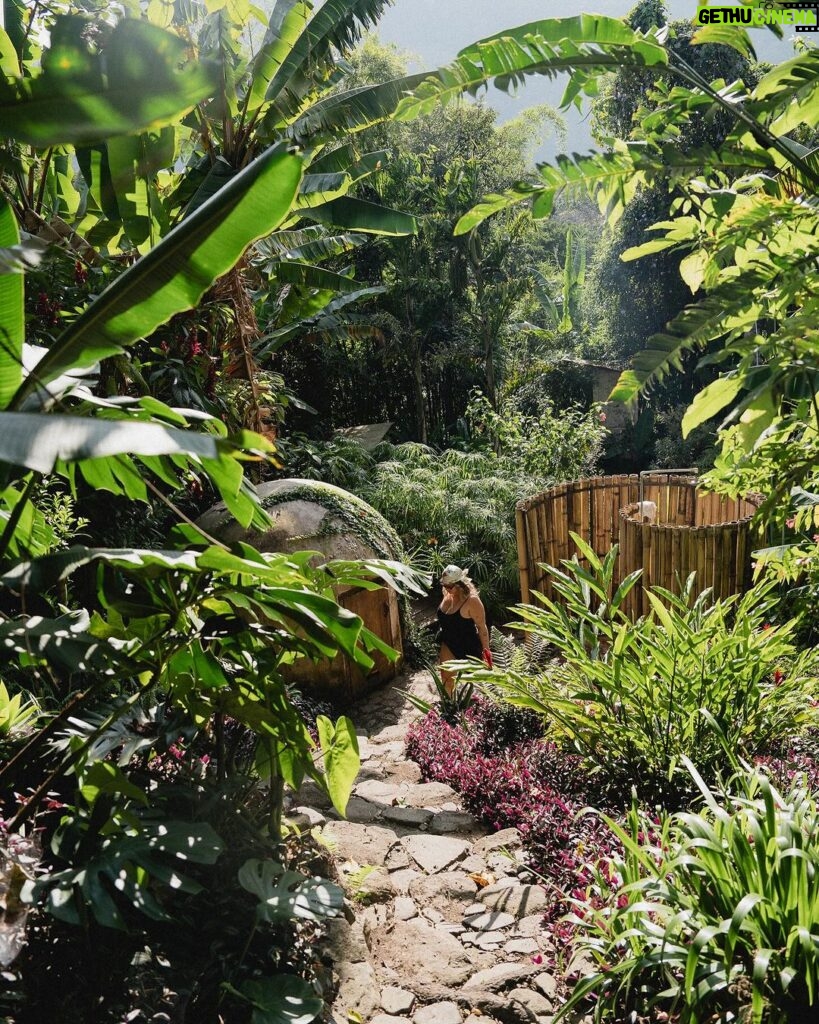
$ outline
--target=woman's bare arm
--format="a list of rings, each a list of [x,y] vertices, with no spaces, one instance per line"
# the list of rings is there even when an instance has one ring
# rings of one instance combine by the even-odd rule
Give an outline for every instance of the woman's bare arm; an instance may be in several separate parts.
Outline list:
[[[490,645],[489,638],[489,634],[487,626],[485,609],[482,602],[479,597],[476,596],[469,599],[465,606],[468,616],[475,622],[483,649],[488,649]]]

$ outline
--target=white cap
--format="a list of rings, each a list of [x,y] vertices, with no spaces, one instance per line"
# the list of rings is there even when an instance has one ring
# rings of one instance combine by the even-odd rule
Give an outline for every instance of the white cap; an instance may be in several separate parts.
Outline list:
[[[470,582],[467,572],[454,564],[446,566],[441,575],[441,583],[445,585],[449,585],[461,582],[466,583]]]

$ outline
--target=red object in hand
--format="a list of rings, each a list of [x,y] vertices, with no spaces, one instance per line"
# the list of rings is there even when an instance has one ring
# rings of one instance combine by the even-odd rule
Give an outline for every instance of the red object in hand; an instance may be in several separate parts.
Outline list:
[[[486,664],[488,668],[493,669],[493,662],[491,652],[489,649],[483,649],[482,654],[483,659]]]

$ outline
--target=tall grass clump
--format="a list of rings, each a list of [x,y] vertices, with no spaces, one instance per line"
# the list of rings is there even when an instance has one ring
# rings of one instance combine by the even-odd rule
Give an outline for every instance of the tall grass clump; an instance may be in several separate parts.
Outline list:
[[[574,902],[575,953],[591,970],[579,981],[556,1020],[593,998],[593,1020],[673,1020],[683,1024],[711,1021],[738,1021],[750,1024],[802,1024],[819,1019],[819,810],[816,797],[799,778],[780,793],[761,769],[744,769],[725,787],[709,788],[689,762],[687,766],[705,804],[697,813],[675,813],[659,823],[633,809],[625,827],[606,819],[622,843],[622,853],[596,871],[595,898]]]
[[[559,659],[541,673],[474,671],[497,694],[516,705],[534,709],[543,716],[549,739],[580,754],[588,770],[603,773],[627,801],[633,784],[642,800],[672,808],[682,806],[691,796],[690,777],[680,766],[684,755],[693,757],[702,776],[711,783],[725,764],[726,749],[749,758],[770,750],[780,738],[796,735],[817,721],[816,652],[795,650],[796,620],[770,625],[777,601],[771,584],[760,584],[742,595],[714,601],[707,590],[697,595],[693,575],[677,595],[656,586],[649,591],[652,612],[634,623],[622,612],[622,601],[640,574],[633,574],[617,587],[613,586],[614,552],[602,560],[578,537],[574,537],[585,561],[563,561],[561,569],[548,568],[560,600],[541,598],[541,606],[519,605],[520,628],[550,644]]]

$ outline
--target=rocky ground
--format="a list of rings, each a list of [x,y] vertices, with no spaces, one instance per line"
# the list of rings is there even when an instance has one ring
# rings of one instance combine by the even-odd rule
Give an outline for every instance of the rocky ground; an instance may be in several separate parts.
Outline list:
[[[460,808],[458,796],[448,785],[421,782],[418,766],[404,757],[404,739],[408,723],[419,714],[405,698],[404,689],[431,700],[433,687],[428,673],[408,674],[372,693],[348,712],[357,726],[363,766],[348,807],[347,820],[339,820],[316,786],[305,785],[290,808],[290,817],[304,825],[319,826],[330,845],[348,895],[347,916],[330,923],[330,951],[338,984],[331,1015],[337,1024],[360,1020],[366,1024],[546,1024],[552,1020],[556,1003],[556,981],[547,966],[555,955],[541,921],[548,897],[523,865],[520,838],[514,828],[491,834]]]

